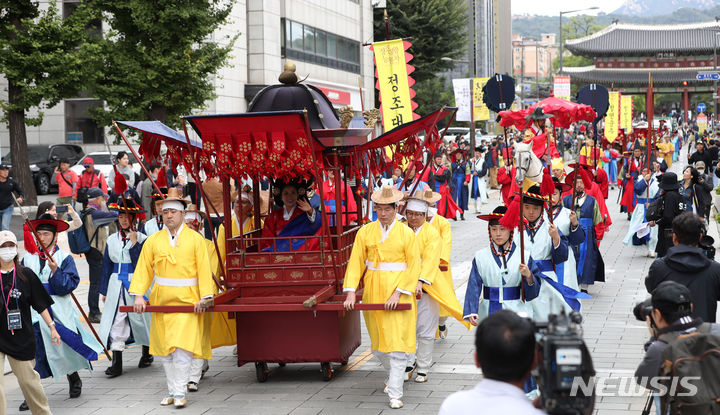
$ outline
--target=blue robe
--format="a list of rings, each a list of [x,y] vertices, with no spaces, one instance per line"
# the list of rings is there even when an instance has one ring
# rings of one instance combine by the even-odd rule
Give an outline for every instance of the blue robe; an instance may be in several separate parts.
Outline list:
[[[482,203],[487,203],[487,183],[485,177],[488,171],[485,165],[484,158],[476,160],[471,160],[471,185],[470,198],[477,200],[479,198]]]
[[[106,343],[106,347],[110,348],[110,332],[120,305],[130,305],[134,304],[134,298],[128,292],[135,266],[138,261],[144,240],[148,238],[142,233],[138,233],[138,243],[131,245],[130,241],[122,241],[120,233],[116,232],[108,237],[104,254],[101,280],[98,292],[106,297],[105,305],[100,324],[99,336]],[[125,344],[129,345],[135,343],[149,347],[150,333],[150,313],[127,313],[131,334]]]
[[[453,162],[451,170],[452,172],[452,195],[453,199],[464,212],[468,209],[468,187],[465,183],[466,176],[467,162]]]
[[[477,316],[480,322],[489,315],[501,309],[508,309],[519,313],[524,312],[531,318],[534,313],[529,302],[537,297],[540,291],[540,271],[531,257],[529,251],[525,250],[525,261],[533,274],[534,284],[529,286],[519,273],[520,257],[519,250],[513,242],[504,264],[502,258],[493,253],[491,247],[487,247],[475,253],[466,291],[462,318],[466,319],[471,316]],[[521,280],[525,295],[525,302],[521,298]]]
[[[569,248],[578,247],[585,239],[585,232],[583,227],[578,225],[575,230],[571,230],[571,224],[569,216],[571,211],[567,208],[561,207],[558,212],[554,214],[553,221],[562,235],[567,235],[568,243]],[[578,292],[579,288],[577,278],[576,261],[574,255],[568,254],[568,258],[563,267],[563,273],[558,275],[558,281],[562,284]]]
[[[605,150],[604,155],[610,160],[608,163],[604,163],[604,168],[606,171],[610,183],[616,183],[618,174],[617,167],[617,159],[612,156],[612,152],[609,150]]]
[[[635,197],[638,202],[636,207],[631,217],[628,232],[623,240],[624,245],[628,245],[632,240],[632,245],[637,246],[648,244],[648,248],[654,252],[658,239],[658,226],[650,227],[650,233],[640,238],[637,237],[636,232],[632,232],[641,224],[647,222],[645,215],[645,202],[649,203],[657,198],[659,190],[658,181],[654,175],[650,181],[650,199],[647,201],[647,184],[642,176],[638,176],[634,183],[634,187]]]
[[[60,380],[64,376],[84,369],[93,370],[90,361],[97,360],[97,355],[103,350],[102,346],[90,333],[85,330],[76,310],[70,294],[78,286],[80,278],[72,256],[64,251],[57,249],[52,256],[59,268],[53,274],[46,261],[42,265],[38,254],[25,255],[22,260],[23,265],[29,268],[36,273],[55,303],[48,309],[56,325],[56,329],[61,337],[61,346],[52,345],[49,327],[45,324],[39,324],[41,317],[35,310],[31,310],[33,325],[36,337],[36,346],[35,369],[42,378],[52,377],[56,380]]]
[[[591,196],[586,194],[581,200],[576,200],[576,205],[575,209],[580,225],[584,228],[586,237],[584,242],[578,246],[573,248],[577,264],[578,284],[594,284],[595,281],[601,282],[605,282],[604,272],[605,272],[603,260],[597,245],[597,241],[595,232],[594,213],[595,209],[598,209],[595,199]],[[563,203],[566,208],[571,208],[572,200],[572,194],[563,197]]]

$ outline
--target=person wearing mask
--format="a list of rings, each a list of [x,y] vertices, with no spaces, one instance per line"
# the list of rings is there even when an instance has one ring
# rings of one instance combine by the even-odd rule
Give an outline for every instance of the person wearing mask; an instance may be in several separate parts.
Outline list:
[[[96,187],[100,189],[104,194],[108,194],[108,188],[105,176],[98,170],[94,168],[94,160],[90,157],[85,157],[82,162],[84,170],[80,176],[79,184],[78,185],[79,189],[84,191],[85,195],[89,199],[87,193],[90,188]],[[82,199],[81,202],[88,203]],[[80,191],[78,193],[78,198],[80,195]]]
[[[660,195],[663,199],[662,217],[656,221],[649,221],[649,227],[658,226],[658,242],[656,248],[657,257],[662,257],[673,244],[673,236],[672,225],[673,219],[686,210],[685,199],[678,191],[680,184],[674,171],[663,174],[659,185]]]
[[[108,195],[98,188],[94,187],[87,190],[88,200],[87,209],[91,210],[84,218],[84,224],[87,237],[91,247],[89,251],[85,253],[89,268],[89,279],[90,283],[88,293],[89,320],[94,323],[101,323],[101,313],[99,307],[99,288],[102,275],[103,254],[108,236],[115,231],[110,229],[110,225],[116,221],[118,215],[117,212],[109,212],[106,205]]]
[[[407,354],[416,352],[416,336],[417,310],[415,296],[420,270],[420,255],[414,232],[408,227],[396,219],[397,205],[403,198],[403,193],[392,186],[384,186],[381,190],[374,192],[371,197],[376,209],[378,219],[360,228],[356,235],[345,274],[343,290],[347,296],[343,307],[349,311],[354,309],[356,301],[356,294],[361,278],[364,280],[363,303],[385,303],[385,311],[367,311],[363,313],[370,338],[372,353],[381,363],[387,372],[385,392],[388,396],[390,409],[400,409],[403,405],[403,379],[407,361]],[[411,309],[402,311],[395,310],[398,303],[411,303]]]
[[[706,172],[706,165],[701,161],[696,163],[695,168],[698,174],[697,183],[694,187],[695,193],[695,197],[697,201],[696,214],[702,218],[705,218],[706,223],[709,223],[710,215],[710,210],[712,203],[712,197],[711,193],[714,187],[711,180]]]
[[[160,206],[165,227],[145,240],[128,292],[135,297],[134,312],[144,313],[147,303],[143,296],[153,286],[149,297],[154,305],[193,305],[195,313],[151,313],[150,354],[161,357],[166,377],[168,392],[159,404],[163,406],[174,405],[177,409],[187,405],[186,393],[193,358],[211,359],[211,345],[210,336],[206,335],[204,312],[217,289],[213,280],[206,239],[197,232],[185,226],[184,219],[187,202],[177,188],[171,188]]]
[[[53,347],[51,330],[46,325],[40,323],[40,315],[32,311],[32,321],[36,337],[35,371],[43,378],[53,377],[56,381],[66,375],[69,383],[69,398],[78,398],[82,391],[82,383],[78,371],[84,369],[92,371],[91,362],[96,360],[104,348],[84,327],[78,316],[71,294],[78,286],[80,279],[74,260],[71,254],[60,249],[57,245],[57,234],[68,229],[67,222],[57,220],[47,213],[38,219],[31,221],[32,227],[36,230],[40,245],[48,249],[31,255],[25,255],[21,262],[38,276],[54,303],[49,311],[61,335],[61,346]],[[29,406],[24,402],[20,409],[24,410],[23,406]]]
[[[24,194],[18,184],[13,178],[9,177],[9,167],[6,165],[0,165],[0,230],[9,230],[11,220],[14,210],[13,192],[18,193],[17,201],[22,205]]]
[[[476,331],[474,356],[476,365],[483,372],[483,379],[472,389],[455,392],[444,400],[439,411],[439,415],[471,415],[479,412],[491,414],[540,415],[546,413],[534,407],[523,391],[523,386],[530,377],[531,371],[535,366],[536,339],[532,322],[509,310],[499,310],[483,320]]]
[[[701,161],[707,166],[712,164],[712,156],[705,147],[705,141],[697,141],[696,146],[696,151],[693,153],[688,155],[688,163],[693,165],[699,161]]]
[[[108,209],[118,212],[117,220],[118,232],[108,236],[104,252],[100,285],[98,290],[105,304],[100,324],[99,336],[106,343],[106,347],[112,351],[112,364],[104,372],[110,379],[119,376],[124,372],[122,355],[127,344],[141,344],[142,352],[138,368],[148,368],[154,360],[149,352],[150,332],[150,315],[140,315],[135,313],[119,312],[119,305],[133,305],[134,299],[127,292],[146,236],[137,231],[137,215],[142,210],[132,197],[125,200],[109,205]]]
[[[29,268],[23,266],[18,259],[17,238],[11,231],[0,231],[0,284],[3,297],[7,298],[4,307],[0,307],[0,364],[4,365],[6,357],[26,400],[26,406],[35,415],[51,415],[47,397],[42,386],[40,376],[34,369],[34,363],[36,347],[36,338],[33,327],[33,310],[42,320],[39,324],[44,325],[49,333],[49,341],[55,348],[61,345],[61,339],[56,329],[56,324],[50,316],[49,309],[53,301],[36,274]],[[4,385],[0,382],[0,412],[7,413]],[[0,381],[4,375],[0,374]]]
[[[720,299],[720,264],[707,257],[703,249],[698,246],[699,242],[704,234],[704,228],[700,218],[690,212],[684,212],[672,220],[672,232],[673,246],[668,249],[665,257],[656,259],[651,265],[644,283],[649,294],[664,281],[674,281],[688,287],[691,293],[690,297],[694,305],[692,316],[701,318],[707,322],[716,322],[717,303]]]
[[[135,180],[135,173],[130,162],[128,153],[124,151],[119,151],[116,156],[117,168],[117,172],[125,176],[128,188],[134,188],[136,183]],[[108,183],[115,193],[115,174],[116,176],[115,169],[112,169],[108,176]]]
[[[55,168],[52,182],[58,184],[58,196],[56,201],[58,205],[66,205],[75,202],[77,195],[77,189],[79,181],[79,176],[73,171],[69,169],[70,165],[70,161],[65,158],[59,160],[59,166]]]

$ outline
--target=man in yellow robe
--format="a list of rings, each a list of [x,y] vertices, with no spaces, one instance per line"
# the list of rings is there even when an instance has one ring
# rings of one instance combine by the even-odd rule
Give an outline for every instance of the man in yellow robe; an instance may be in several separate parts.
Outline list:
[[[403,407],[401,399],[403,395],[403,375],[407,360],[407,353],[414,353],[416,344],[416,308],[414,292],[417,285],[420,266],[419,253],[415,240],[414,232],[404,224],[396,220],[397,204],[403,197],[403,193],[394,187],[385,185],[380,190],[373,193],[372,198],[377,214],[378,220],[365,225],[357,232],[344,278],[344,291],[348,294],[344,305],[347,310],[353,310],[356,302],[355,291],[365,270],[363,299],[363,303],[385,303],[385,310],[363,312],[371,343],[371,349],[388,373],[385,391],[389,396],[391,408],[395,409]],[[397,303],[411,303],[411,310],[395,311]]]
[[[420,253],[421,265],[415,293],[417,299],[417,353],[409,359],[415,360],[414,365],[409,362],[406,372],[405,380],[409,380],[412,376],[412,371],[416,370],[415,382],[422,383],[427,381],[429,370],[432,363],[432,355],[435,336],[438,326],[441,307],[458,320],[469,328],[469,324],[463,320],[463,310],[455,293],[451,276],[449,281],[441,273],[440,268],[444,242],[435,227],[427,222],[427,211],[430,205],[435,204],[441,197],[439,193],[428,190],[407,200],[406,213],[408,226],[415,232],[417,245]]]
[[[168,395],[160,403],[165,406],[173,404],[177,407],[184,407],[187,402],[185,393],[190,373],[190,366],[193,358],[211,359],[210,338],[204,316],[200,315],[205,309],[205,300],[211,298],[217,291],[212,276],[206,241],[203,236],[184,225],[184,215],[187,204],[177,189],[170,189],[167,198],[160,204],[165,227],[145,240],[128,292],[135,297],[134,311],[144,313],[146,304],[143,295],[155,281],[150,296],[150,305],[193,305],[196,313],[153,313],[151,320],[150,354],[161,357],[167,379]]]
[[[454,287],[450,262],[450,256],[452,245],[452,233],[449,221],[441,215],[437,215],[437,208],[433,207],[429,207],[427,211],[426,219],[431,226],[438,232],[441,241],[440,246],[440,276],[444,279],[444,283]],[[446,308],[441,305],[440,309],[438,331],[440,338],[446,338],[448,333],[446,323],[447,319],[451,314]]]

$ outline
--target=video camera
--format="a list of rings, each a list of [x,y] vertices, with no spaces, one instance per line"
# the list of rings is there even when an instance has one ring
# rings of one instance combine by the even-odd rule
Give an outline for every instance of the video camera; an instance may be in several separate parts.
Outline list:
[[[708,235],[704,233],[701,238],[698,246],[703,250],[708,259],[714,260],[715,254],[714,239]]]
[[[583,388],[573,386],[576,379],[582,379],[585,385],[590,385],[591,379],[595,374],[591,356],[582,336],[582,315],[575,310],[567,316],[563,310],[560,315],[550,314],[547,322],[534,322],[536,331],[540,336],[538,343],[538,363],[533,375],[539,387],[542,407],[550,414],[579,414],[588,415],[593,412],[595,399],[594,386],[589,396],[585,394]]]

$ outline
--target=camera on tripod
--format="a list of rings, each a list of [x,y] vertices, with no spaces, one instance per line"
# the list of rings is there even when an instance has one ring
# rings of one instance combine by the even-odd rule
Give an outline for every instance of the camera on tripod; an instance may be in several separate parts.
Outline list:
[[[588,415],[593,412],[595,397],[594,384],[589,395],[585,393],[585,389],[577,386],[574,382],[582,381],[584,385],[591,385],[591,379],[595,374],[591,356],[582,336],[582,317],[579,312],[573,311],[567,316],[563,310],[559,315],[552,314],[548,316],[548,322],[534,322],[536,331],[540,336],[538,343],[538,363],[533,375],[539,387],[542,407],[550,414],[579,414]]]

